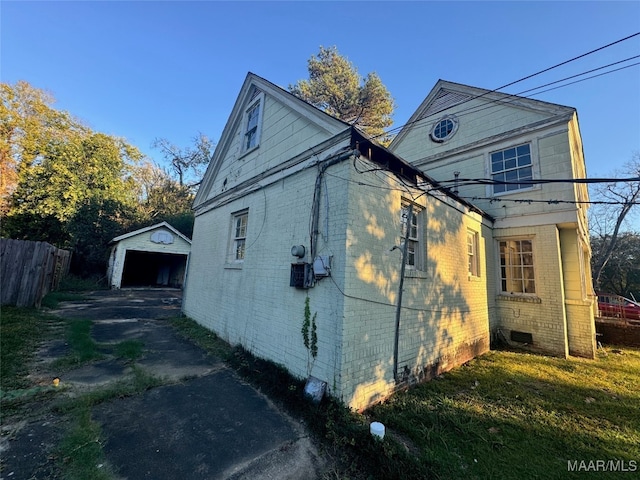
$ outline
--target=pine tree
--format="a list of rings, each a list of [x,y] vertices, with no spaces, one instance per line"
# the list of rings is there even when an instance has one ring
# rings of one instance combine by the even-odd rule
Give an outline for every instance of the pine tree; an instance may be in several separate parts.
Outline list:
[[[383,144],[389,143],[391,139],[384,131],[393,124],[392,116],[395,106],[390,93],[375,72],[370,73],[363,79],[353,64],[339,53],[336,47],[325,48],[321,46],[317,56],[313,55],[308,62],[309,80],[299,80],[295,85],[289,85],[290,92],[333,116],[354,125]]]

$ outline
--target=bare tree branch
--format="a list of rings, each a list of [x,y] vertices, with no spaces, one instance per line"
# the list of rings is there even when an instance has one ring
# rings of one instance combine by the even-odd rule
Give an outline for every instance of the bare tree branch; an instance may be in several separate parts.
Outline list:
[[[622,203],[617,210],[610,206],[592,210],[590,217],[592,232],[599,236],[601,244],[599,254],[594,257],[594,282],[596,289],[600,288],[602,275],[618,244],[618,240],[626,220],[636,214],[638,206],[633,204],[640,199],[640,181],[611,183],[593,188],[592,198],[597,199],[615,200]],[[636,152],[629,161],[625,163],[621,172],[617,172],[612,176],[640,175],[640,152]]]

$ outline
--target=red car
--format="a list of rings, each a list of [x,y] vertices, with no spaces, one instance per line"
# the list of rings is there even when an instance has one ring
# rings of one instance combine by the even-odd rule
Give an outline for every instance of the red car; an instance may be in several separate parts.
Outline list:
[[[611,317],[635,320],[640,320],[640,303],[634,301],[624,297],[615,294],[599,293],[598,296],[598,308],[602,317]]]

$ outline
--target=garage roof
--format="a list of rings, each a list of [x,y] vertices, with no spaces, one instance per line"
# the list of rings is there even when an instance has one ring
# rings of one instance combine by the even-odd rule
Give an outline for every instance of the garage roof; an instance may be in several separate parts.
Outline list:
[[[163,227],[171,230],[174,234],[178,236],[190,244],[191,244],[191,240],[176,229],[166,222],[163,222],[147,227],[125,234],[119,236],[112,239],[110,243],[115,243],[122,240],[150,231]]]

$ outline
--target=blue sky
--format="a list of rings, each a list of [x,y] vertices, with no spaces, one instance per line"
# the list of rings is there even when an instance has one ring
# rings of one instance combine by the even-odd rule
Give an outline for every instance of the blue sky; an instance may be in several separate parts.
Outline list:
[[[200,2],[36,2],[3,0],[0,12],[1,42],[0,75],[3,82],[26,81],[55,95],[57,108],[69,111],[96,130],[123,137],[157,161],[161,156],[150,147],[155,137],[163,137],[178,145],[187,147],[199,131],[217,142],[248,70],[284,87],[307,77],[307,59],[322,46],[335,46],[354,63],[362,75],[376,70],[396,101],[395,126],[405,123],[439,78],[492,89],[640,31],[640,2]],[[574,107],[578,110],[589,176],[603,175],[622,165],[640,146],[640,65],[532,97]],[[640,54],[640,35],[580,60],[503,90],[511,94]]]

